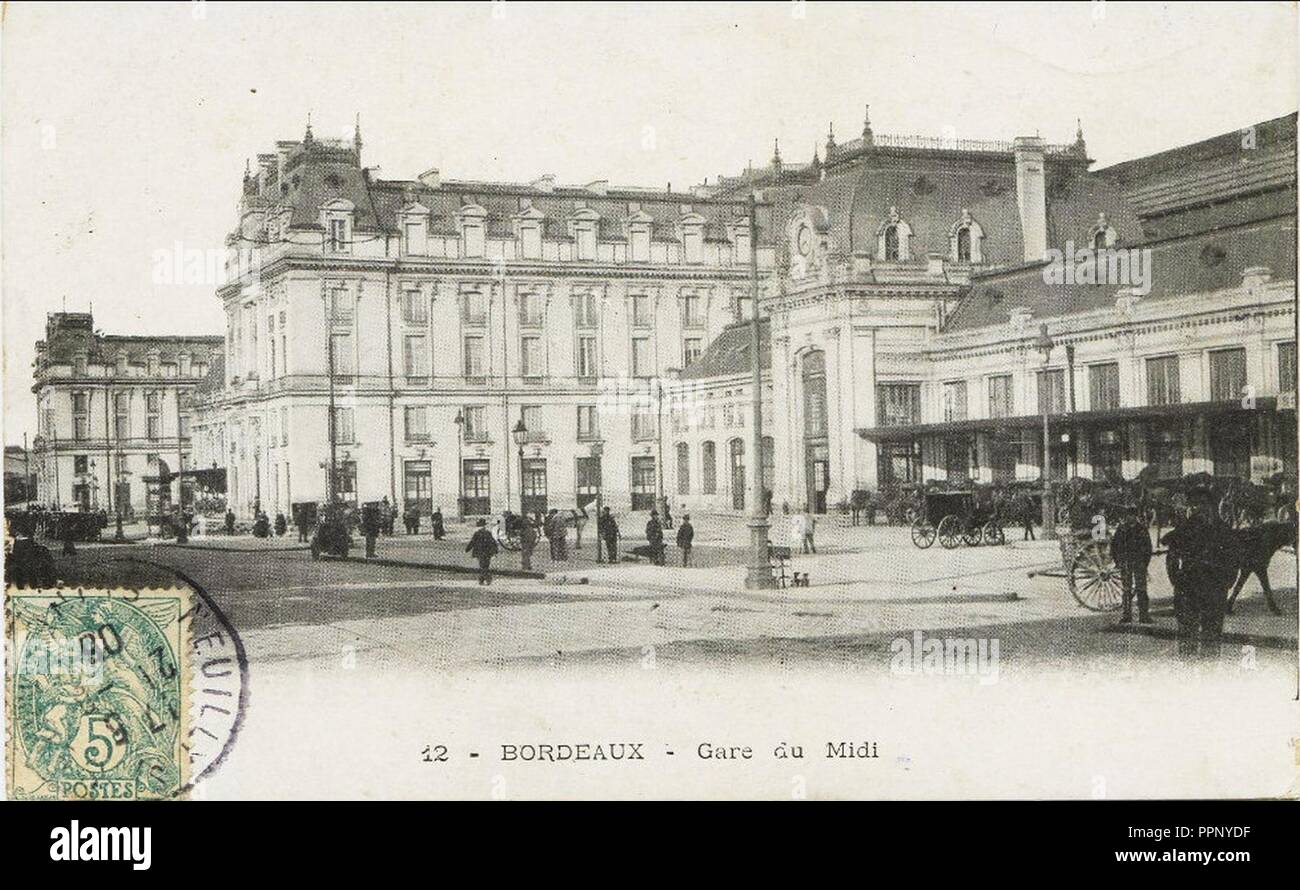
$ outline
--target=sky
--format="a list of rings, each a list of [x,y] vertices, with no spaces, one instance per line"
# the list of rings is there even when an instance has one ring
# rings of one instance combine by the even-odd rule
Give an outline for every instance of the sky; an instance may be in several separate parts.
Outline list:
[[[221,334],[224,325],[214,283],[156,284],[155,264],[160,251],[220,249],[235,220],[244,163],[280,140],[301,138],[309,112],[316,136],[350,138],[356,114],[361,117],[365,162],[385,178],[411,178],[434,166],[447,178],[530,181],[550,172],[560,182],[687,187],[770,159],[775,138],[787,163],[806,161],[833,121],[840,143],[859,135],[868,102],[874,132],[1004,140],[1036,133],[1049,142],[1072,142],[1078,117],[1097,167],[1180,145],[1297,110],[1297,13],[1294,4],[978,3],[534,4],[510,1],[422,5],[175,2],[164,4],[6,3],[0,30],[0,329],[4,347],[4,442],[17,443],[35,428],[30,366],[49,311],[93,309],[97,329],[110,333]]]

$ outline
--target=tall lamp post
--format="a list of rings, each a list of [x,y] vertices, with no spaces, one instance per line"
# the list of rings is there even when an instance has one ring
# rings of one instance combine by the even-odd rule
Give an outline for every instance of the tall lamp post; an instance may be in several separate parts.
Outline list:
[[[775,586],[769,558],[768,523],[763,503],[762,468],[762,434],[759,284],[757,257],[758,241],[757,212],[757,195],[751,191],[748,204],[751,287],[750,354],[752,398],[751,402],[752,420],[751,453],[753,464],[751,475],[750,518],[748,524],[750,532],[750,551],[745,581],[746,589],[770,589]]]
[[[465,419],[463,410],[458,410],[454,420],[458,430],[457,441],[457,465],[456,470],[458,487],[457,488],[457,515],[460,520],[464,520],[464,502],[463,441],[463,435]]]
[[[513,438],[517,446],[520,475],[520,517],[526,521],[526,514],[524,498],[526,489],[524,467],[524,445],[528,434],[528,430],[522,416],[514,427],[512,432]]]
[[[596,521],[594,539],[596,554],[596,563],[604,563],[601,547],[600,523],[602,512],[602,501],[603,475],[601,465],[601,457],[603,453],[603,442],[595,441],[590,444],[590,454],[594,464],[596,475],[596,488],[595,507]]]
[[[1050,479],[1050,447],[1049,414],[1051,404],[1050,393],[1040,392],[1039,399],[1042,412],[1042,469],[1041,473],[1042,493],[1041,499],[1042,509],[1042,536],[1044,540],[1055,540],[1057,536],[1055,527],[1056,519],[1055,498]],[[1044,368],[1042,380],[1045,387],[1047,384],[1047,367],[1055,342],[1048,333],[1047,324],[1042,324],[1035,346],[1043,356]]]

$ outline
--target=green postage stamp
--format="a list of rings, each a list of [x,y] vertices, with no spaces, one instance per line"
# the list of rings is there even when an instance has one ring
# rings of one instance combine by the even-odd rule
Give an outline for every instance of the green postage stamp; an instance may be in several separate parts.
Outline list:
[[[34,590],[10,588],[6,596],[7,665],[6,690],[8,795],[12,799],[164,799],[182,794],[187,782],[186,732],[189,722],[189,593],[186,589],[120,590],[61,589]]]

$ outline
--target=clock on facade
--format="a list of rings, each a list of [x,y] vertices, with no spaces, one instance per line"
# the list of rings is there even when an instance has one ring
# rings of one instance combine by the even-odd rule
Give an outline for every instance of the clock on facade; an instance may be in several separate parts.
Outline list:
[[[801,225],[797,234],[797,249],[799,254],[806,257],[809,254],[811,246],[811,233],[810,228],[806,225]]]

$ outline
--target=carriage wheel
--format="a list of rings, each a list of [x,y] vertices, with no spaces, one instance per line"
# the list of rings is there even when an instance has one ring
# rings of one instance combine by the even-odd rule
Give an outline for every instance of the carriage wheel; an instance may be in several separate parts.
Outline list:
[[[962,541],[962,531],[958,518],[952,514],[944,517],[940,522],[937,530],[940,543],[943,548],[951,550],[959,546]]]
[[[1067,580],[1070,592],[1079,604],[1089,610],[1100,612],[1117,610],[1122,604],[1122,585],[1119,570],[1111,560],[1107,547],[1094,544],[1079,549],[1070,565]]]
[[[975,523],[962,531],[962,540],[965,545],[971,547],[979,546],[982,541],[982,534],[981,527]]]
[[[999,546],[1005,543],[1005,536],[1002,527],[995,521],[990,520],[983,527],[983,538],[986,543],[992,546]]]
[[[911,525],[911,536],[913,544],[920,549],[927,549],[932,546],[936,538],[936,528],[923,519],[918,519]]]

